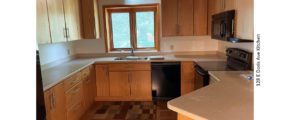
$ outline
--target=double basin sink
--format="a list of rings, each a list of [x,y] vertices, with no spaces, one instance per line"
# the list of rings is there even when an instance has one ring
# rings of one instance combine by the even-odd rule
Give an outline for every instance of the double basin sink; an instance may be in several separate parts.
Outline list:
[[[118,57],[113,60],[164,60],[164,57],[162,56],[127,56],[125,57]]]

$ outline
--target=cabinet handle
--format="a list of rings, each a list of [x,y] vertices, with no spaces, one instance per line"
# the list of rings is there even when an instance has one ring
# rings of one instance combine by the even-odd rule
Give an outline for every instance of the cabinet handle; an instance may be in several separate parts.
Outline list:
[[[176,24],[176,32],[178,36],[180,32],[179,24]]]
[[[66,33],[66,28],[63,28],[63,32],[64,38],[67,38]]]
[[[53,109],[53,98],[52,94],[49,95],[50,103],[50,109]]]
[[[69,28],[66,28],[67,36],[67,38],[70,38]]]
[[[52,101],[53,105],[54,110],[56,106],[55,97],[55,93],[53,91],[52,95],[53,103]]]
[[[74,94],[79,92],[80,90],[80,88],[79,87],[75,89],[70,93]]]

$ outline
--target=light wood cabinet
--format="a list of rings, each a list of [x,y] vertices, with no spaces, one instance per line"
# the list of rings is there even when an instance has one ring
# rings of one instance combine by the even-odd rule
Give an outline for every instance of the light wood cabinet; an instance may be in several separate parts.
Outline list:
[[[94,68],[95,67],[91,66],[87,68],[82,71],[83,76],[83,80],[84,96],[84,104],[85,110],[88,110],[90,107],[94,102],[94,101],[96,94],[96,85]]]
[[[187,36],[194,35],[194,20],[200,20],[198,19],[193,19],[194,17],[194,13],[192,12],[195,12],[195,6],[193,6],[193,2],[196,0],[178,0],[178,14],[177,18],[178,23],[177,34],[179,36]]]
[[[207,35],[207,0],[163,0],[161,1],[162,7],[162,36],[189,36],[198,35],[196,36],[203,35]]]
[[[181,95],[183,95],[187,93],[192,92],[194,89],[195,72],[194,67],[195,63],[191,61],[183,61],[185,62],[181,62]]]
[[[50,31],[48,17],[47,7],[46,0],[38,0],[36,1],[37,3],[37,20],[36,37],[38,44],[42,44],[51,43]]]
[[[236,7],[236,0],[213,0],[210,2],[215,2],[215,7],[214,5],[215,9],[215,13],[218,13],[226,11],[235,9]]]
[[[99,13],[98,6],[98,0],[81,0],[82,12],[83,30],[83,38],[88,39],[99,39],[100,37],[99,19],[99,16],[98,11]]]
[[[208,3],[207,0],[194,0],[194,15],[193,19],[194,18],[193,22],[195,23],[193,24],[194,30],[194,35],[197,36],[201,36],[206,35],[208,34],[207,27],[208,12],[207,9],[208,9],[207,7]]]
[[[109,72],[109,78],[110,92],[110,96],[115,97],[129,97],[130,95],[130,83],[129,72]]]
[[[96,64],[95,66],[96,82],[96,87],[97,95],[95,96],[100,97],[108,97],[109,95],[109,76],[108,65],[100,64]]]
[[[76,104],[83,101],[84,96],[83,93],[83,83],[82,81],[78,83],[75,86],[70,89],[66,91],[66,108],[68,109],[75,105]]]
[[[66,120],[65,107],[66,109],[65,102],[65,94],[64,85],[63,83],[59,83],[59,84],[44,92],[45,103],[46,109],[46,119],[49,120]]]
[[[253,40],[254,38],[254,5],[253,0],[236,0],[236,5],[237,3],[236,10],[236,32],[235,36],[238,38],[245,39]]]
[[[151,84],[151,71],[133,71],[130,73],[131,77],[130,81],[131,89],[131,97],[134,99],[145,99],[150,100],[152,99]]]
[[[63,42],[67,41],[66,40],[66,31],[65,24],[64,13],[63,4],[63,0],[47,0],[47,5],[49,21],[51,35],[52,43]]]
[[[176,36],[177,34],[178,22],[177,17],[178,13],[177,8],[178,10],[177,3],[178,5],[178,0],[161,0],[162,14],[162,36]]]
[[[66,31],[67,40],[70,41],[77,40],[81,39],[81,25],[80,8],[80,1],[78,0],[63,0],[64,12],[65,17]]]
[[[104,65],[97,64],[95,65],[96,73],[97,94],[96,99],[98,101],[102,101],[106,100],[110,101],[137,100],[152,100],[151,89],[151,70],[150,63],[112,63]]]

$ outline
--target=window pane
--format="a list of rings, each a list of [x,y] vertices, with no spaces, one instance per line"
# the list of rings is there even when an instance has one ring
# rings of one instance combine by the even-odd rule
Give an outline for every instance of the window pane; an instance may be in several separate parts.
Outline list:
[[[154,12],[136,12],[136,21],[137,39],[137,47],[140,48],[150,47],[154,47]]]
[[[129,13],[112,13],[112,24],[113,44],[114,48],[131,48],[130,37],[130,26]]]

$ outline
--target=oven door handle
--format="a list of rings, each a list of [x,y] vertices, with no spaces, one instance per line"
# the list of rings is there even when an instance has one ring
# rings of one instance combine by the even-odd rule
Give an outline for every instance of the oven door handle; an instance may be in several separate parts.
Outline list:
[[[201,70],[203,69],[199,66],[195,66],[195,70],[198,74],[202,76],[206,76],[207,74],[207,72],[206,74],[204,70]]]

